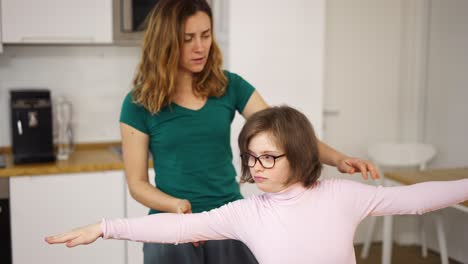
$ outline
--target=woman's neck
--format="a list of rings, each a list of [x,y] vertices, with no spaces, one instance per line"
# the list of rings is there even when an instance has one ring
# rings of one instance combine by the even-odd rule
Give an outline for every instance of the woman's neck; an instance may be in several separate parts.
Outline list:
[[[182,94],[193,93],[192,84],[193,86],[193,74],[192,72],[184,71],[179,71],[176,82],[176,94]]]

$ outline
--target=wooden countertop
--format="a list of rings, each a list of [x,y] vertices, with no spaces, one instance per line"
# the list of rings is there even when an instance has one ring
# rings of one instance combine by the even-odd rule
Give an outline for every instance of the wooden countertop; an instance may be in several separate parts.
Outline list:
[[[468,179],[468,168],[451,168],[449,169],[438,169],[422,171],[400,171],[388,172],[384,173],[384,177],[398,182],[407,185],[413,184],[430,181],[446,181],[453,180]],[[468,207],[468,200],[460,204]]]
[[[7,149],[3,149],[2,153],[6,156],[6,168],[0,168],[0,178],[4,177],[23,176],[45,175],[52,174],[78,173],[114,170],[124,170],[123,162],[118,154],[114,152],[111,148],[120,146],[120,142],[108,142],[106,143],[76,144],[74,151],[67,160],[45,163],[39,163],[19,165],[14,165],[11,152]],[[152,166],[152,162],[150,162],[150,166]]]

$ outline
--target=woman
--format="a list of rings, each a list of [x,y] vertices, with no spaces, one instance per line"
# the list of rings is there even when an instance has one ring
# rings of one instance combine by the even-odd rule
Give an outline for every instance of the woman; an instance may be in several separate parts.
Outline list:
[[[242,198],[238,184],[235,179],[236,173],[232,164],[232,151],[230,145],[230,126],[236,111],[248,118],[254,113],[268,107],[258,92],[247,82],[238,75],[222,70],[222,56],[213,35],[213,20],[210,6],[203,0],[161,0],[150,14],[143,42],[141,59],[134,82],[134,89],[125,98],[122,108],[120,121],[125,171],[130,192],[134,199],[151,209],[150,214],[163,212],[180,213],[203,212]],[[256,263],[248,249],[238,241],[208,241],[204,246],[195,248],[191,245],[165,245],[148,243],[144,245],[145,263],[229,263]],[[320,162],[337,167],[339,171],[349,173],[360,171],[365,179],[369,171],[373,178],[379,177],[371,163],[363,160],[348,157],[319,142]],[[151,152],[156,174],[156,188],[148,182],[148,148]]]
[[[265,194],[233,202],[208,212],[188,215],[174,214],[160,214],[131,219],[104,220],[100,223],[89,225],[61,235],[45,238],[48,243],[65,243],[69,247],[92,243],[99,237],[149,242],[172,243],[180,243],[214,239],[237,239],[243,241],[252,251],[260,263],[274,264],[279,263],[355,263],[353,240],[355,230],[360,222],[368,215],[419,214],[439,209],[468,199],[468,179],[443,182],[430,182],[400,187],[370,186],[347,180],[328,180],[318,181],[322,166],[318,156],[317,140],[312,127],[305,116],[296,110],[288,107],[275,107],[258,112],[248,119],[239,136],[239,147],[242,153],[242,177],[244,181],[255,183]]]

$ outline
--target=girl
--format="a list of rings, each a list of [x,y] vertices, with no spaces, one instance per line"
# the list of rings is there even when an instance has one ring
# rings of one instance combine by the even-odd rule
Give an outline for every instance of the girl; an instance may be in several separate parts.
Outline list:
[[[46,241],[51,244],[64,243],[69,247],[92,243],[98,238],[178,244],[203,240],[214,240],[235,239],[244,242],[250,249],[260,263],[355,263],[353,236],[357,226],[367,215],[419,214],[443,208],[468,199],[468,179],[456,181],[438,182],[430,182],[401,187],[378,187],[366,185],[351,181],[338,179],[318,181],[322,166],[319,159],[318,143],[311,125],[303,114],[287,106],[266,109],[253,114],[247,121],[242,130],[238,140],[242,158],[242,180],[255,183],[265,194],[229,203],[219,208],[207,212],[192,214],[159,214],[139,218],[110,220],[105,218],[99,223],[83,227],[57,236],[47,237]]]
[[[258,92],[240,76],[222,69],[222,56],[213,34],[213,19],[211,9],[205,0],[159,0],[149,17],[143,42],[141,58],[134,81],[134,88],[125,98],[121,109],[120,124],[125,172],[130,193],[135,200],[151,209],[150,214],[165,212],[176,213],[186,213],[207,211],[242,198],[232,162],[232,152],[230,142],[230,126],[236,112],[247,118],[256,112],[268,107]],[[248,249],[240,242],[232,240],[207,242],[203,247],[195,248],[191,245],[173,245],[145,243],[143,248],[145,263],[171,264],[176,263],[231,263],[256,263]],[[379,177],[372,164],[365,160],[349,157],[318,141],[321,162],[336,167],[339,171],[348,173],[361,172],[365,179],[370,171],[372,178]],[[152,154],[155,173],[156,188],[148,182],[148,149]]]

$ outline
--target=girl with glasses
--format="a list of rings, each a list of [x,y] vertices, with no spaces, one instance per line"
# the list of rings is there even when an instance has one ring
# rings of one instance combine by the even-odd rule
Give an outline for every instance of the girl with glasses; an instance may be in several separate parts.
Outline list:
[[[311,124],[303,114],[290,107],[284,106],[266,109],[253,114],[246,122],[237,140],[242,154],[242,181],[255,183],[264,194],[233,202],[207,212],[192,214],[173,214],[167,213],[129,219],[104,219],[98,223],[86,226],[57,236],[47,237],[46,241],[51,244],[64,243],[69,247],[91,243],[100,237],[107,239],[120,239],[145,242],[153,242],[174,244],[207,240],[237,239],[248,246],[260,263],[355,263],[355,255],[353,245],[353,237],[357,226],[367,215],[422,214],[468,200],[468,179],[442,182],[428,182],[408,186],[394,187],[371,186],[348,180],[333,179],[329,180],[318,180],[322,167],[319,157],[318,142]]]

